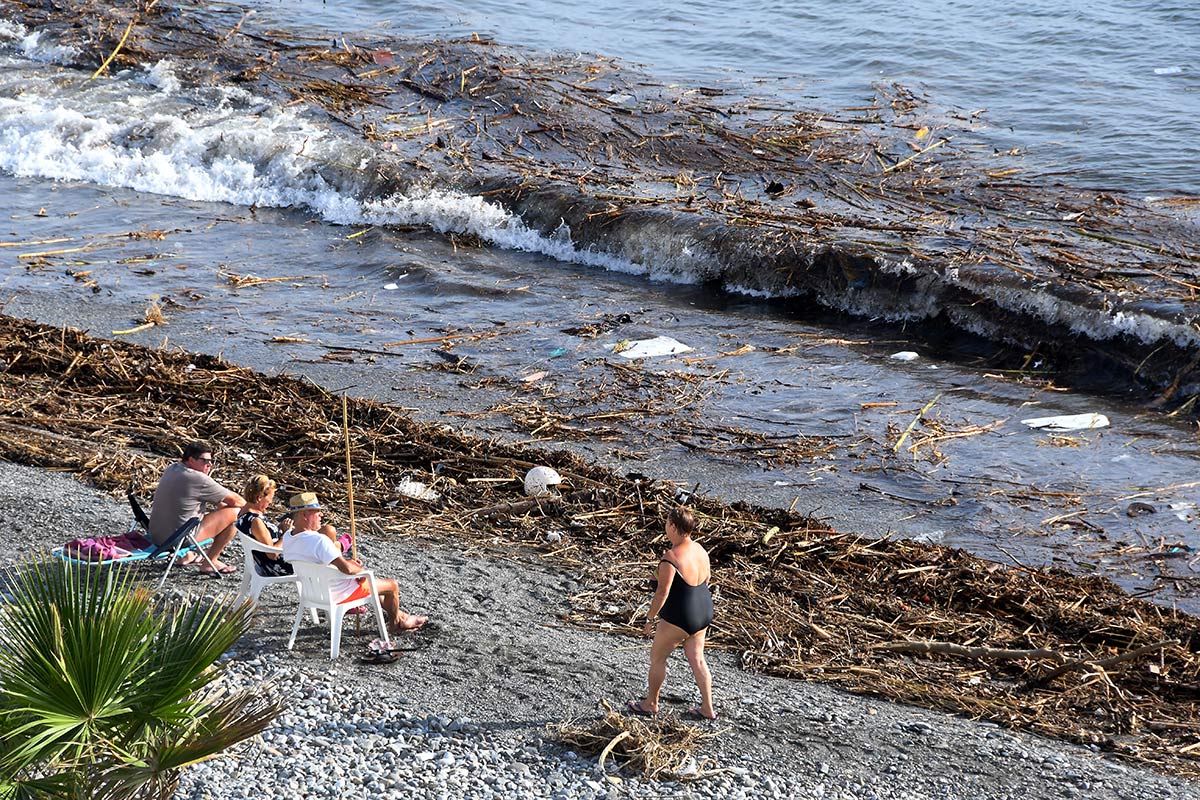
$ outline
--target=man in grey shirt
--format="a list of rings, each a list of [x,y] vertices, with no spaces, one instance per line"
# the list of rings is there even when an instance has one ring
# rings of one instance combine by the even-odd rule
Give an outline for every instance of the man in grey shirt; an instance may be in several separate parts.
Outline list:
[[[207,552],[208,558],[219,573],[226,574],[236,571],[234,566],[221,563],[219,557],[233,536],[235,520],[245,501],[241,496],[225,488],[210,477],[213,464],[211,448],[207,443],[198,441],[187,444],[180,461],[171,465],[164,472],[155,491],[150,517],[150,534],[155,543],[162,543],[191,517],[203,516],[194,537],[199,541],[212,537],[213,541]],[[198,556],[191,554],[182,563],[187,564],[199,560]],[[213,570],[205,564],[200,571],[211,574]],[[215,506],[207,513],[202,515],[204,506]]]

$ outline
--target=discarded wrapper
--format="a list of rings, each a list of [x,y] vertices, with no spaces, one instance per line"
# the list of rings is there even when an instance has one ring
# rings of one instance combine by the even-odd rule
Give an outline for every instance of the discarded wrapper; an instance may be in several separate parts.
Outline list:
[[[1093,412],[1081,414],[1033,418],[1022,420],[1022,424],[1035,428],[1056,431],[1066,431],[1087,430],[1106,427],[1110,424],[1108,419],[1105,415]]]
[[[658,336],[650,339],[632,341],[626,340],[609,346],[613,352],[627,359],[633,359],[672,355],[689,352],[694,349],[670,337],[664,336]]]

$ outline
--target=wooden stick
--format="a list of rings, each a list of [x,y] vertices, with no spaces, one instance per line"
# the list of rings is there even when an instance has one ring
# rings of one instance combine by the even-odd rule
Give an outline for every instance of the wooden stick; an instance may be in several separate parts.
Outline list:
[[[906,165],[925,153],[943,145],[951,140],[948,138],[943,138],[931,145],[919,151],[913,155],[883,170],[884,173],[889,173]]]
[[[350,522],[349,526],[351,542],[351,558],[357,562],[357,548],[356,525],[352,473],[351,454],[348,421],[348,404],[347,395],[343,392],[342,399],[342,410],[346,463],[346,474],[349,516]],[[356,633],[360,630],[362,615],[355,615],[355,622]]]
[[[1132,660],[1148,653],[1154,652],[1172,644],[1176,644],[1177,640],[1166,640],[1143,646],[1119,655],[1100,660],[1082,659],[1065,663],[1051,671],[1044,676],[1027,684],[1026,688],[1035,688],[1043,686],[1065,673],[1084,668],[1097,668],[1104,669],[1122,662]]]
[[[934,653],[987,660],[1020,660],[1024,659],[1045,660],[1052,660],[1061,664],[1066,661],[1066,656],[1057,651],[1046,649],[1002,649],[980,646],[970,647],[947,642],[902,641],[876,645],[871,649],[892,652]]]
[[[352,475],[351,454],[348,421],[348,403],[347,396],[343,393],[342,400],[342,410],[345,447],[347,489],[350,524],[351,550],[352,558],[357,559],[356,523]]]
[[[893,452],[898,452],[900,448],[906,440],[915,426],[929,409],[940,399],[941,394],[939,393],[921,409],[914,419],[909,424],[893,448]]]
[[[121,37],[116,47],[88,79],[93,80],[101,75],[118,54],[124,45],[133,27],[137,22],[140,16],[136,15],[130,21],[124,33]]]
[[[155,326],[157,324],[153,322],[147,322],[129,329],[111,331],[113,335],[125,335],[135,333]]]
[[[616,781],[612,777],[607,775],[604,771],[604,764],[606,759],[616,745],[630,735],[630,731],[623,731],[611,740],[606,746],[600,754],[598,761],[598,770],[610,780]]]

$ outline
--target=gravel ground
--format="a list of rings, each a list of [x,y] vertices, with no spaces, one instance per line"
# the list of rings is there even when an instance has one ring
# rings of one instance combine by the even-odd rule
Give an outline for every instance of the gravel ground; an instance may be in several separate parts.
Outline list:
[[[414,648],[391,665],[364,665],[354,658],[373,633],[348,629],[339,661],[328,661],[328,630],[306,625],[293,652],[285,649],[295,605],[290,587],[268,588],[254,630],[226,655],[234,683],[270,686],[285,699],[285,711],[261,738],[184,773],[180,798],[339,797],[371,790],[387,796],[465,798],[725,797],[730,798],[1103,798],[1188,799],[1200,796],[1200,785],[1120,763],[1084,748],[1004,730],[998,726],[851,695],[823,686],[743,673],[731,653],[712,652],[719,734],[705,753],[721,770],[701,780],[675,783],[626,779],[610,784],[592,761],[555,745],[545,732],[548,723],[598,716],[601,698],[618,705],[644,689],[647,649],[640,640],[580,630],[560,624],[558,617],[576,584],[573,577],[545,567],[531,553],[497,556],[410,539],[362,542],[362,556],[379,574],[399,577],[408,609],[430,614],[437,626],[401,640]],[[0,462],[0,557],[6,564],[80,534],[122,531],[130,518],[125,504],[65,476]],[[682,654],[675,657],[663,704],[668,713],[680,713],[698,699]],[[218,582],[187,569],[171,576],[168,591],[207,593],[236,589],[238,576]]]

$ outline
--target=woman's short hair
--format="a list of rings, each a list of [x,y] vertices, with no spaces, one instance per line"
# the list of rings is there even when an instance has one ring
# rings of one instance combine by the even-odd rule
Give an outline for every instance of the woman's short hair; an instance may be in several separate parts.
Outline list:
[[[276,483],[265,474],[259,474],[249,479],[242,493],[244,498],[248,502],[256,502],[266,495],[271,489],[276,487]]]
[[[696,521],[693,512],[686,508],[681,506],[675,506],[668,516],[668,520],[675,528],[680,535],[690,536],[696,531]]]

